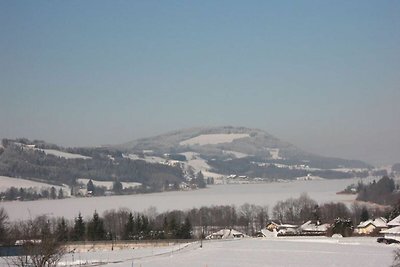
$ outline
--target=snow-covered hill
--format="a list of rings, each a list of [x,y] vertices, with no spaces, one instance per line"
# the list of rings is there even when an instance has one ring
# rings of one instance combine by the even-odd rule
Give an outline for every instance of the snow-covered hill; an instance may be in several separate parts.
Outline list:
[[[311,172],[333,170],[329,173],[314,173],[313,176],[322,176],[328,178],[348,178],[353,170],[360,172],[367,171],[372,166],[360,161],[326,157],[306,152],[289,143],[282,141],[266,132],[261,130],[242,127],[225,126],[221,127],[195,128],[176,131],[153,137],[145,138],[116,146],[119,149],[123,150],[132,159],[140,159],[154,163],[154,159],[160,163],[177,164],[174,160],[174,155],[184,155],[186,160],[178,159],[185,170],[191,168],[196,172],[200,171],[207,174],[206,176],[215,178],[230,175],[270,178],[294,178],[307,176]],[[279,168],[272,171],[271,167]],[[337,171],[340,169],[348,171]]]

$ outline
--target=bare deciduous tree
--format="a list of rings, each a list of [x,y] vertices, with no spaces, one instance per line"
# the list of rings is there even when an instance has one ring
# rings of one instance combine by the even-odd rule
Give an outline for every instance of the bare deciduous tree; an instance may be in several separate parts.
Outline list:
[[[11,266],[23,267],[27,266],[40,267],[49,267],[56,266],[60,259],[66,252],[65,246],[57,240],[56,236],[49,231],[48,230],[49,228],[45,217],[39,217],[32,221],[22,222],[18,225],[19,231],[19,235],[11,238],[23,238],[15,242],[22,246],[21,255],[7,258],[8,265]]]

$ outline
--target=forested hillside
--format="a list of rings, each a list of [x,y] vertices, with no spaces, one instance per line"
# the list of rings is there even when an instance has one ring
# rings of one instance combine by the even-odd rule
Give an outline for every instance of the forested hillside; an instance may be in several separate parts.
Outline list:
[[[122,157],[121,152],[105,148],[93,148],[65,149],[54,145],[50,145],[37,141],[31,142],[25,139],[13,140],[4,139],[2,143],[3,147],[0,151],[0,175],[21,178],[44,181],[55,184],[61,184],[74,185],[77,178],[88,178],[103,181],[139,182],[155,191],[159,190],[167,183],[179,182],[183,180],[182,170],[178,167],[174,167],[161,164],[154,164],[139,160],[133,160]],[[67,158],[54,155],[44,152],[44,148],[56,149],[62,153],[80,153],[81,158]]]

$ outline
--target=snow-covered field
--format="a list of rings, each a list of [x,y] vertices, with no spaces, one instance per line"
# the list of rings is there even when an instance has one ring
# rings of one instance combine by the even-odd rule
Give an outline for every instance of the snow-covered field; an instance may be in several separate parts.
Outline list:
[[[353,239],[333,240],[329,238],[307,239],[248,239],[228,241],[212,241],[204,243],[203,248],[190,247],[174,254],[159,256],[136,260],[137,266],[147,267],[170,266],[206,266],[210,267],[215,266],[221,267],[240,266],[290,266],[305,267],[338,266],[342,267],[349,266],[361,266],[365,267],[388,266],[391,264],[393,247],[377,244],[374,238],[364,239]],[[128,266],[126,262],[124,263],[109,265],[112,266]]]
[[[166,161],[164,158],[153,156],[144,155],[144,157],[139,157],[138,155],[134,154],[123,154],[123,157],[128,158],[132,160],[143,160],[150,163],[162,163]]]
[[[39,190],[43,188],[51,188],[53,185],[48,184],[19,178],[15,178],[3,176],[0,176],[0,192],[4,192],[5,191],[11,187],[22,188],[35,188]],[[69,191],[68,188],[59,186],[54,186],[58,191],[61,187],[65,190],[63,191]]]
[[[53,155],[58,157],[62,157],[68,159],[90,159],[91,157],[84,156],[79,154],[75,154],[66,152],[58,151],[60,150],[46,149],[36,149],[42,151],[47,154],[49,155]]]
[[[234,158],[242,158],[250,156],[251,155],[239,152],[227,150],[223,150],[223,152],[224,154],[233,155],[236,157]]]
[[[205,145],[212,144],[229,143],[237,139],[248,137],[249,137],[249,134],[203,134],[187,140],[183,141],[178,144],[183,145]]]
[[[321,203],[333,201],[339,201],[350,204],[355,199],[355,195],[351,195],[335,194],[351,184],[357,183],[360,179],[342,179],[340,180],[323,180],[301,181],[235,185],[215,185],[205,189],[192,191],[180,191],[146,194],[101,197],[81,198],[73,198],[57,200],[43,200],[20,202],[21,201],[5,202],[1,203],[0,205],[4,207],[12,220],[23,219],[29,218],[28,210],[32,216],[44,214],[49,214],[55,216],[63,216],[69,219],[75,218],[80,211],[83,216],[89,217],[93,215],[94,210],[97,210],[100,214],[106,210],[115,209],[125,207],[135,211],[143,211],[151,207],[156,207],[159,212],[176,209],[184,210],[196,207],[218,205],[234,205],[239,206],[245,203],[261,205],[268,205],[271,210],[277,201],[286,199],[292,197],[299,197],[302,193],[307,192],[310,197]]]
[[[351,266],[373,267],[380,266],[390,266],[393,259],[393,251],[400,247],[396,245],[385,245],[376,242],[376,238],[344,238],[338,239],[323,237],[312,237],[308,238],[296,237],[284,238],[261,239],[249,238],[238,240],[220,240],[204,241],[202,249],[199,242],[157,247],[148,247],[132,249],[80,252],[72,254],[66,254],[62,259],[59,266],[70,266],[101,265],[112,267],[138,266],[145,267],[165,267],[169,266],[178,267],[195,266],[220,267],[244,266],[254,267],[258,266],[285,267],[321,267],[338,266],[342,267]],[[0,260],[1,267],[6,265]]]

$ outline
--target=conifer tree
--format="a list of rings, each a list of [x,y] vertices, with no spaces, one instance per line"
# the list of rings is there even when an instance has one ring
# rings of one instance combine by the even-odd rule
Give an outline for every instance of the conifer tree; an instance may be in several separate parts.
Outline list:
[[[83,220],[81,213],[79,213],[78,218],[75,219],[75,222],[73,230],[73,240],[77,241],[81,241],[85,240],[85,223]]]
[[[56,232],[56,237],[58,241],[64,242],[68,240],[68,228],[65,220],[63,216],[59,222],[58,221]]]
[[[124,231],[124,239],[129,240],[134,238],[134,233],[135,223],[134,218],[132,212],[130,212],[128,216],[128,220],[125,226]]]
[[[97,212],[98,211],[95,211],[92,220],[88,223],[87,230],[87,235],[89,240],[95,241],[100,240],[104,240],[106,235],[106,233],[104,227],[104,223],[102,219],[99,216]]]

